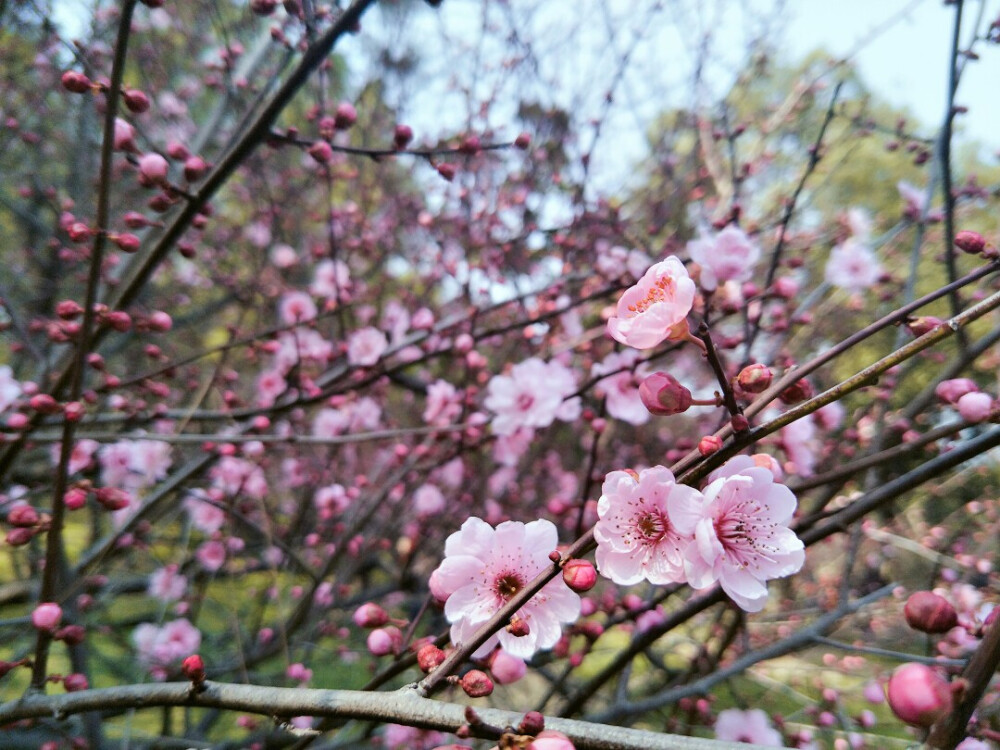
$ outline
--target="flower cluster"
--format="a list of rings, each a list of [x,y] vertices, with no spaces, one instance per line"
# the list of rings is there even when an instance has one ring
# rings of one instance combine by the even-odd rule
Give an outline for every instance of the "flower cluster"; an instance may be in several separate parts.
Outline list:
[[[796,498],[786,486],[778,483],[766,463],[760,467],[752,457],[736,456],[710,475],[703,491],[677,484],[670,471],[660,465],[640,472],[614,471],[606,476],[598,506],[599,519],[594,531],[598,547],[596,558],[601,574],[624,586],[644,580],[657,584],[683,581],[700,590],[717,583],[744,611],[761,611],[767,598],[766,580],[791,575],[800,569],[804,561],[804,545],[788,526],[796,507]]]

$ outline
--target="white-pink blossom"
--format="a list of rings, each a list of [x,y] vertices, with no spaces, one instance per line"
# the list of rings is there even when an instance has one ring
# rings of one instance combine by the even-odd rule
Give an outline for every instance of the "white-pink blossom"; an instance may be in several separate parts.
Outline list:
[[[184,507],[194,528],[207,534],[212,534],[219,530],[225,523],[226,515],[223,509],[198,497],[193,495],[184,500]]]
[[[225,495],[233,496],[240,495],[260,499],[266,496],[268,489],[267,481],[261,468],[255,464],[247,460],[231,456],[223,456],[211,471],[210,475],[213,481],[213,486],[223,491]]]
[[[732,281],[742,282],[750,279],[754,267],[761,257],[761,251],[758,245],[751,240],[743,230],[734,225],[728,225],[717,234],[703,235],[687,243],[687,248],[690,258],[701,267],[700,284],[707,291],[713,291],[721,283]]]
[[[674,256],[669,257],[651,266],[637,283],[625,291],[617,303],[615,313],[608,321],[608,333],[619,342],[640,349],[653,348],[668,338],[682,336],[686,331],[686,318],[692,307],[695,294],[695,286],[682,262]],[[684,331],[679,330],[684,323]]]
[[[327,259],[318,263],[315,267],[313,281],[309,288],[311,294],[328,299],[336,300],[344,295],[349,288],[350,284],[349,270],[346,264],[341,261]]]
[[[282,322],[287,325],[313,320],[317,315],[317,308],[315,303],[309,295],[300,291],[291,291],[284,294],[279,303],[279,316]]]
[[[445,497],[438,487],[430,483],[425,483],[415,490],[413,496],[413,508],[416,513],[421,516],[428,516],[437,514],[444,510],[446,503]]]
[[[594,528],[594,537],[597,544],[596,561],[601,574],[622,585],[631,585],[645,579],[656,585],[685,581],[683,552],[692,540],[692,531],[681,533],[671,521],[668,510],[671,505],[682,502],[693,505],[701,505],[701,495],[696,489],[678,484],[668,468],[657,466],[640,471],[638,477],[627,471],[612,471],[606,476],[597,508],[599,519]]]
[[[709,483],[701,495],[682,496],[668,506],[670,521],[679,533],[693,536],[694,540],[684,552],[684,574],[692,588],[702,589],[718,582],[729,596],[746,611],[755,612],[763,608],[767,597],[766,580],[790,575],[798,571],[804,562],[804,544],[788,526],[797,505],[795,497],[787,487],[775,482],[771,471],[741,462],[728,462],[709,476]]]
[[[220,569],[225,562],[226,558],[226,546],[220,541],[211,540],[200,545],[195,552],[195,556],[201,566],[207,571],[214,572]]]
[[[780,733],[773,727],[767,714],[761,709],[742,710],[733,708],[724,710],[719,713],[716,722],[715,729],[716,739],[725,741],[747,743],[770,747],[784,747],[783,739]]]
[[[555,418],[569,420],[575,418],[580,408],[579,397],[567,398],[576,390],[576,382],[572,372],[556,361],[546,363],[534,356],[512,367],[509,375],[496,375],[488,382],[485,406],[496,414],[492,422],[493,431],[498,435],[511,435],[521,428],[539,428],[549,426]]]
[[[528,523],[507,521],[494,528],[479,518],[471,517],[446,540],[444,560],[434,573],[435,593],[439,598],[446,598],[445,615],[451,625],[451,640],[456,644],[464,642],[520,590],[551,564],[548,556],[558,545],[557,528],[548,520],[538,520]],[[580,598],[557,576],[526,602],[514,616],[526,622],[528,633],[519,637],[502,628],[477,649],[473,657],[484,658],[498,643],[511,655],[528,660],[537,650],[552,648],[561,637],[561,623],[574,621],[580,614]]]
[[[0,413],[11,406],[22,393],[22,388],[20,382],[13,377],[13,372],[10,366],[6,365],[0,365]]]
[[[178,566],[174,563],[153,571],[149,578],[148,591],[150,596],[163,601],[175,601],[183,597],[187,587],[187,578],[178,572]]]
[[[643,403],[639,390],[639,385],[647,371],[643,365],[635,366],[639,354],[637,350],[630,349],[620,352],[612,352],[601,362],[594,365],[591,372],[595,376],[613,373],[599,381],[598,387],[605,393],[605,401],[608,413],[612,417],[636,425],[646,424],[650,417],[650,413]]]
[[[383,332],[373,327],[365,327],[351,334],[348,341],[347,358],[350,364],[356,366],[370,366],[376,364],[388,347],[388,340]]]
[[[440,379],[428,385],[425,409],[422,416],[424,421],[430,425],[446,425],[451,423],[460,415],[462,407],[458,391],[453,384]]]
[[[865,244],[852,237],[833,248],[825,269],[825,280],[829,283],[852,292],[860,292],[874,285],[882,273],[882,269],[873,251]]]
[[[167,622],[161,627],[148,623],[140,624],[133,633],[132,638],[137,650],[139,661],[149,667],[167,667],[197,652],[201,643],[201,632],[185,618]]]

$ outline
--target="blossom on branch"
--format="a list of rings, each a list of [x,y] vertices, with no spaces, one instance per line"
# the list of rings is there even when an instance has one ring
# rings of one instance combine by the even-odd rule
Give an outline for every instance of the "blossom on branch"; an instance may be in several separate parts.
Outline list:
[[[637,283],[625,291],[617,304],[615,314],[608,321],[608,332],[613,338],[621,343],[640,349],[650,349],[669,338],[680,338],[687,333],[686,325],[683,330],[674,329],[685,322],[694,302],[695,286],[682,262],[676,256],[670,256],[664,260],[651,266]]]
[[[496,414],[492,422],[493,431],[498,435],[512,435],[520,428],[537,428],[549,426],[555,419],[571,420],[579,416],[579,397],[566,400],[576,389],[576,383],[572,371],[556,361],[546,363],[537,358],[532,357],[512,367],[509,375],[496,375],[488,382],[485,406]]]
[[[549,554],[556,549],[558,541],[556,526],[546,519],[526,523],[507,521],[494,528],[476,516],[464,522],[461,529],[448,537],[445,546],[445,558],[432,575],[431,588],[436,598],[445,600],[445,616],[451,624],[451,639],[454,644],[465,642],[507,602],[551,564]],[[504,628],[492,636],[473,653],[474,658],[486,657],[498,643],[511,656],[528,660],[537,650],[553,648],[561,636],[561,623],[574,621],[580,615],[581,599],[564,582],[561,577],[555,577],[519,609],[512,619],[518,620],[527,632],[519,636]]]
[[[753,268],[760,259],[761,250],[747,235],[742,229],[730,224],[717,234],[702,236],[687,243],[687,248],[690,258],[701,267],[700,284],[705,291],[713,291],[719,284],[730,280],[741,282],[748,281],[751,277]]]

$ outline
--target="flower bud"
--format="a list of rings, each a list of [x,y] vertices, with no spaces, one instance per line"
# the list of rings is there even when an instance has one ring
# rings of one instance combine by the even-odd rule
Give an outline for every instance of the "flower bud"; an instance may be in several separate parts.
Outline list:
[[[139,178],[140,184],[146,187],[153,187],[161,184],[165,182],[168,173],[169,165],[165,158],[158,153],[153,152],[142,155],[138,160]]]
[[[87,496],[87,491],[79,487],[74,487],[66,492],[63,497],[63,501],[66,508],[70,510],[77,510],[85,505]]]
[[[537,711],[529,711],[524,716],[517,728],[518,734],[536,735],[542,732],[545,728],[545,719],[544,715]]]
[[[197,686],[206,680],[206,673],[203,658],[196,654],[187,657],[182,661],[181,668],[182,674]]]
[[[597,573],[592,563],[586,560],[578,559],[571,559],[564,564],[562,573],[564,582],[572,590],[578,593],[585,592],[593,588],[597,580]]]
[[[954,240],[954,245],[967,254],[979,254],[985,249],[985,241],[982,235],[977,232],[968,230],[964,230],[957,233]]]
[[[7,523],[13,526],[29,528],[37,525],[40,519],[38,512],[32,506],[25,504],[20,504],[11,508],[7,516]]]
[[[950,404],[956,404],[959,399],[965,394],[978,391],[978,387],[975,382],[968,378],[956,378],[940,382],[935,388],[935,394],[944,402]]]
[[[84,641],[86,632],[84,627],[79,625],[67,625],[55,631],[53,638],[64,642],[68,645],[78,645]]]
[[[706,457],[715,453],[722,448],[722,440],[720,437],[713,435],[709,435],[701,438],[698,445],[698,450],[701,455]]]
[[[781,401],[787,404],[793,404],[798,403],[812,397],[813,393],[812,387],[808,381],[804,379],[800,379],[788,387],[781,393],[779,397]]]
[[[91,90],[91,81],[86,75],[77,71],[70,70],[62,74],[61,81],[63,88],[73,93],[85,93]]]
[[[119,332],[127,332],[131,327],[131,317],[125,311],[114,311],[107,314],[106,319],[109,326]]]
[[[945,323],[942,319],[932,316],[919,316],[908,318],[905,325],[912,335],[919,337],[939,327]]]
[[[423,672],[428,674],[443,662],[446,656],[444,651],[433,644],[426,644],[417,651],[417,663],[419,667]]]
[[[527,636],[530,632],[530,628],[527,622],[524,618],[519,617],[515,614],[505,629],[515,637],[522,637]]]
[[[72,673],[64,677],[63,680],[64,689],[68,692],[74,692],[88,689],[89,683],[85,675],[81,673]]]
[[[367,645],[369,652],[376,656],[381,656],[396,653],[402,641],[402,634],[399,629],[393,626],[372,630],[367,639]]]
[[[48,415],[61,413],[62,407],[50,394],[41,393],[32,396],[29,402],[30,407],[38,413]]]
[[[639,392],[642,403],[653,415],[664,416],[682,413],[691,406],[692,397],[691,392],[672,376],[662,372],[656,372],[646,377],[639,386]]]
[[[445,162],[437,165],[436,168],[438,172],[443,178],[449,182],[453,180],[456,174],[457,170],[456,166],[454,164]]]
[[[323,140],[320,140],[313,143],[309,148],[307,152],[314,160],[320,163],[327,163],[333,158],[333,150],[330,144]]]
[[[194,182],[200,179],[205,173],[209,167],[205,160],[198,156],[191,156],[185,160],[183,171],[185,179],[189,182]]]
[[[103,507],[110,511],[116,511],[127,507],[132,503],[129,495],[125,490],[115,487],[100,487],[95,492],[95,498]]]
[[[480,670],[471,670],[462,676],[460,683],[462,688],[466,694],[473,698],[484,697],[489,695],[493,692],[494,686],[493,682],[487,674]]]
[[[528,746],[528,750],[575,750],[575,746],[567,735],[554,730],[544,730],[538,734]]]
[[[129,123],[117,117],[114,124],[113,144],[115,150],[133,152],[137,150],[135,142],[135,130]]]
[[[952,694],[948,682],[937,672],[927,665],[911,662],[899,666],[894,672],[887,685],[887,698],[891,709],[898,718],[907,723],[915,726],[928,727],[951,711],[952,705]]]
[[[71,241],[78,243],[86,242],[91,237],[93,233],[89,226],[82,222],[77,221],[66,227],[66,231]]]
[[[355,107],[350,103],[345,101],[338,104],[334,116],[335,127],[340,130],[345,130],[350,128],[357,120],[357,113]]]
[[[45,602],[37,605],[31,615],[31,620],[32,624],[36,629],[44,631],[52,631],[59,626],[62,616],[62,611],[60,606],[53,602]]]
[[[150,101],[148,97],[144,92],[137,90],[129,90],[124,92],[123,96],[126,106],[131,112],[138,113],[142,113],[148,110],[150,106]]]
[[[355,624],[360,627],[369,628],[381,627],[387,623],[389,619],[388,615],[384,609],[378,605],[373,603],[364,603],[355,612],[352,619]]]
[[[770,386],[773,376],[771,370],[765,365],[759,363],[755,363],[743,368],[737,377],[737,383],[742,390],[748,393],[757,394],[762,392]]]
[[[412,140],[413,136],[413,132],[410,126],[403,124],[397,124],[394,130],[393,142],[394,146],[397,150],[404,149]]]
[[[514,142],[515,147],[522,150],[526,150],[530,146],[531,140],[531,135],[525,132],[521,132],[516,138]]]
[[[36,528],[16,527],[9,530],[5,537],[5,542],[9,545],[15,547],[26,545],[35,536]]]
[[[909,627],[927,633],[935,634],[944,633],[957,625],[958,619],[956,610],[951,603],[941,596],[929,591],[917,591],[909,597],[904,607],[904,615]]]
[[[955,406],[960,415],[967,421],[975,423],[982,422],[990,418],[993,410],[993,398],[988,394],[980,392],[971,392],[963,395],[957,400]]]
[[[70,320],[74,319],[84,312],[83,307],[78,303],[72,300],[63,300],[57,303],[55,310],[57,316],[64,320]]]

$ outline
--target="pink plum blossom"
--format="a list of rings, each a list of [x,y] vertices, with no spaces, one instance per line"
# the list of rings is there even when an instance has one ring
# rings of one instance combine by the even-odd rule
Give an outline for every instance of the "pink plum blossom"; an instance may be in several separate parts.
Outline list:
[[[579,413],[579,397],[563,402],[577,389],[573,373],[556,361],[546,363],[534,356],[512,367],[509,375],[496,375],[488,382],[485,406],[496,414],[492,422],[493,433],[504,436],[511,435],[521,428],[539,428],[549,426],[555,418],[572,419]]]
[[[154,669],[153,674],[161,679],[166,676],[162,671],[162,667],[168,667],[197,652],[201,644],[201,632],[185,618],[167,622],[161,627],[148,623],[140,624],[134,632],[132,638],[137,650],[139,661],[149,667],[159,667],[159,670]]]
[[[188,514],[192,525],[197,529],[207,534],[211,534],[219,530],[224,525],[226,516],[223,509],[203,500],[196,496],[190,496],[184,502],[184,507]]]
[[[413,495],[413,509],[420,516],[429,516],[437,514],[444,510],[446,503],[445,497],[439,488],[432,484],[426,483],[417,488]]]
[[[740,710],[735,708],[722,710],[719,714],[716,721],[715,730],[716,739],[725,741],[749,743],[769,747],[785,747],[781,734],[773,727],[767,714],[761,709]]]
[[[183,597],[187,587],[187,580],[185,576],[180,574],[176,563],[155,570],[150,576],[148,591],[149,595],[157,599],[165,601],[175,601]]]
[[[7,365],[0,365],[0,413],[11,406],[22,393],[21,383],[14,378],[12,369]]]
[[[695,294],[695,286],[682,262],[673,255],[649,268],[637,284],[627,289],[617,303],[615,314],[608,321],[608,333],[618,342],[640,349],[653,348],[668,338],[684,334],[675,328],[686,322],[686,318],[692,307]]]
[[[619,353],[614,351],[601,362],[594,365],[592,372],[595,377],[609,373],[614,373],[599,381],[599,386],[605,393],[608,414],[612,417],[636,425],[645,424],[649,419],[649,412],[643,403],[638,386],[646,372],[642,365],[633,368],[639,356],[638,351],[630,349]]]
[[[317,306],[309,295],[300,291],[290,291],[283,296],[279,303],[279,317],[284,324],[290,325],[315,319],[317,315]]]
[[[804,562],[804,545],[788,526],[796,507],[796,498],[786,486],[777,483],[769,470],[730,461],[711,474],[702,496],[681,495],[668,506],[670,521],[679,533],[693,536],[694,540],[685,550],[684,567],[687,580],[693,588],[702,589],[719,582],[726,593],[745,611],[756,612],[763,608],[767,597],[766,580],[790,575],[798,571]]]
[[[347,354],[348,362],[355,366],[370,366],[376,364],[382,355],[388,347],[388,340],[383,332],[373,327],[366,327],[355,332],[349,337]]]
[[[862,291],[874,285],[882,273],[882,269],[873,251],[865,244],[852,237],[832,249],[825,271],[825,280],[829,283],[853,293]]]
[[[444,380],[437,380],[429,385],[427,391],[426,405],[423,414],[424,421],[430,425],[446,425],[452,423],[461,413],[461,403],[457,389],[450,383]]]
[[[344,295],[345,291],[349,289],[350,283],[349,269],[346,264],[341,261],[335,261],[327,259],[318,263],[314,270],[313,281],[309,288],[310,293],[316,296],[334,300]]]
[[[743,230],[734,225],[729,225],[716,235],[704,235],[687,243],[687,248],[690,258],[701,267],[700,285],[707,291],[712,291],[720,284],[731,280],[741,282],[750,280],[753,268],[760,259],[761,252],[759,246],[751,240]]]
[[[195,556],[199,563],[206,571],[213,572],[219,570],[225,562],[226,558],[226,550],[225,545],[221,542],[212,540],[205,542],[199,546],[195,553]]]
[[[543,570],[551,565],[549,554],[556,549],[558,539],[555,525],[546,519],[526,523],[505,521],[495,529],[479,518],[471,517],[445,541],[445,559],[434,572],[436,596],[446,595],[445,616],[451,624],[451,640],[456,644],[466,641],[501,607]],[[552,648],[561,636],[561,623],[574,621],[579,615],[581,603],[579,596],[568,588],[561,577],[556,577],[524,604],[515,616],[527,625],[528,633],[519,637],[502,628],[475,651],[474,658],[484,658],[498,643],[512,656],[528,660],[537,650]]]
[[[956,404],[961,397],[969,393],[978,391],[978,387],[974,381],[968,378],[955,378],[942,381],[935,386],[935,394],[944,402],[950,404]]]
[[[599,519],[593,531],[597,544],[596,561],[602,575],[621,585],[635,584],[644,579],[656,584],[685,581],[683,552],[692,539],[692,532],[680,533],[670,519],[668,506],[679,503],[701,505],[701,494],[693,488],[677,484],[671,471],[660,465],[641,471],[638,477],[627,471],[612,471],[606,476],[598,504]]]
[[[62,610],[60,606],[53,602],[44,602],[37,605],[32,612],[31,617],[32,624],[36,629],[46,631],[52,631],[58,626],[62,618]]]

